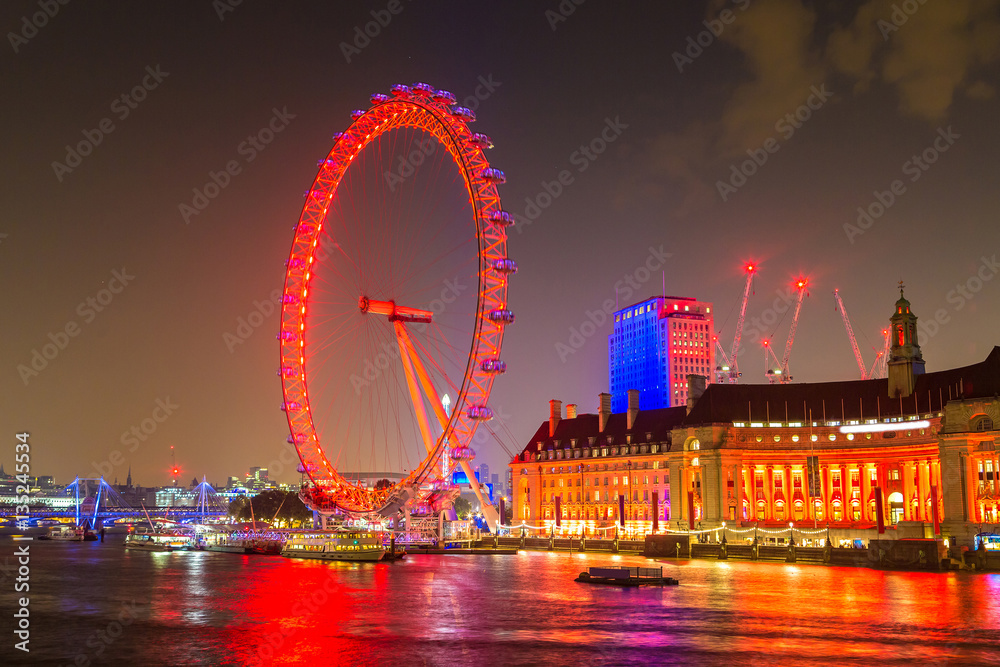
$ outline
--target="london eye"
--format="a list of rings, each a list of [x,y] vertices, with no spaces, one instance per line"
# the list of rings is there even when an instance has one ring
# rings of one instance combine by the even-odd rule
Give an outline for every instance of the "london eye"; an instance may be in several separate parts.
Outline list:
[[[291,436],[309,482],[302,499],[321,513],[340,511],[353,515],[390,517],[405,507],[432,503],[452,488],[447,465],[462,467],[492,526],[496,519],[473,474],[471,441],[478,425],[493,416],[488,403],[494,380],[507,369],[500,352],[505,328],[515,320],[507,302],[507,282],[518,266],[507,255],[507,229],[515,220],[502,207],[497,187],[506,181],[503,172],[491,166],[485,152],[493,146],[488,136],[470,131],[475,112],[456,104],[452,93],[420,83],[392,86],[390,95],[372,94],[370,109],[353,111],[350,127],[334,135],[333,147],[319,165],[297,223],[286,268],[279,335],[283,402]],[[370,485],[346,471],[399,471],[390,482]]]

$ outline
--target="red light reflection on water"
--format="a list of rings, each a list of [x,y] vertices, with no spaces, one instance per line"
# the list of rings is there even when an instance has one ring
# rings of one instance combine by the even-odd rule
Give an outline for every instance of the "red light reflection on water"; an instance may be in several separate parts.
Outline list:
[[[626,589],[578,584],[571,580],[590,565],[653,565],[643,558],[610,555],[527,552],[517,556],[411,556],[405,561],[388,564],[347,564],[285,559],[258,559],[253,562],[253,580],[244,579],[239,586],[240,629],[227,635],[227,653],[240,662],[252,664],[366,664],[398,662],[510,664],[539,662],[627,664],[653,660],[742,661],[788,664],[853,660],[864,662],[954,660],[963,662],[990,661],[1000,649],[999,575],[972,576],[958,573],[903,573],[804,565],[700,561],[664,564],[665,573],[681,580],[680,587]]]

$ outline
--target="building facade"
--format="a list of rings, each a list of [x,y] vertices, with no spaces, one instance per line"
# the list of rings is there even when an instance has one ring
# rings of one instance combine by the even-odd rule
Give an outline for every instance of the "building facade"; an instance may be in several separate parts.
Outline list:
[[[599,534],[617,524],[630,533],[652,532],[654,515],[659,530],[707,530],[725,525],[780,530],[793,525],[802,529],[829,528],[854,538],[942,535],[971,546],[976,532],[1000,529],[1000,430],[1000,346],[980,364],[924,374],[914,317],[902,296],[894,316],[893,361],[899,370],[886,379],[823,383],[760,385],[705,384],[704,377],[688,377],[688,406],[642,410],[638,391],[627,392],[625,412],[612,413],[610,396],[601,394],[598,414],[576,414],[575,405],[564,419],[559,401],[550,402],[550,415],[512,464],[514,524],[545,525],[568,534]]]
[[[684,405],[687,399],[687,374],[709,375],[714,367],[712,304],[683,297],[660,296],[651,298],[615,312],[613,333],[609,337],[609,378],[612,412],[627,411],[627,391],[638,390],[641,409],[645,410]]]

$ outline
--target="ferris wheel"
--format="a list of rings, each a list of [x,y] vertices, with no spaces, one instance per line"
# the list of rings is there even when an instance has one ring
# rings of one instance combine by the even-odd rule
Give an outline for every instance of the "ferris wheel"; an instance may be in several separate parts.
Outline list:
[[[506,180],[502,171],[491,167],[484,152],[493,146],[488,136],[469,131],[475,112],[456,104],[455,95],[422,83],[392,86],[390,95],[372,94],[370,109],[352,111],[353,124],[334,136],[334,144],[318,170],[297,223],[285,275],[279,336],[283,405],[293,442],[310,483],[301,496],[313,509],[389,517],[404,506],[430,502],[451,487],[443,466],[454,461],[464,470],[492,527],[497,517],[481,493],[471,466],[475,453],[470,446],[478,424],[493,417],[488,402],[494,379],[507,369],[500,352],[505,328],[515,320],[507,302],[507,283],[518,267],[507,255],[507,230],[515,218],[502,209],[497,187]],[[400,473],[372,485],[352,471]]]

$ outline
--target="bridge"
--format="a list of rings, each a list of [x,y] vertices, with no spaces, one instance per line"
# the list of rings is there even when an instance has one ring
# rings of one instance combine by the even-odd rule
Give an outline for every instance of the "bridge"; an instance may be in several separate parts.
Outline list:
[[[74,519],[76,525],[98,530],[103,524],[124,520],[153,519],[168,519],[183,522],[223,517],[228,514],[228,506],[205,480],[198,487],[198,504],[193,507],[133,507],[110,485],[102,478],[78,478],[66,488],[74,501],[71,506],[60,508],[29,505],[28,519],[10,514],[7,518],[18,518],[19,522],[30,524],[40,519]]]

